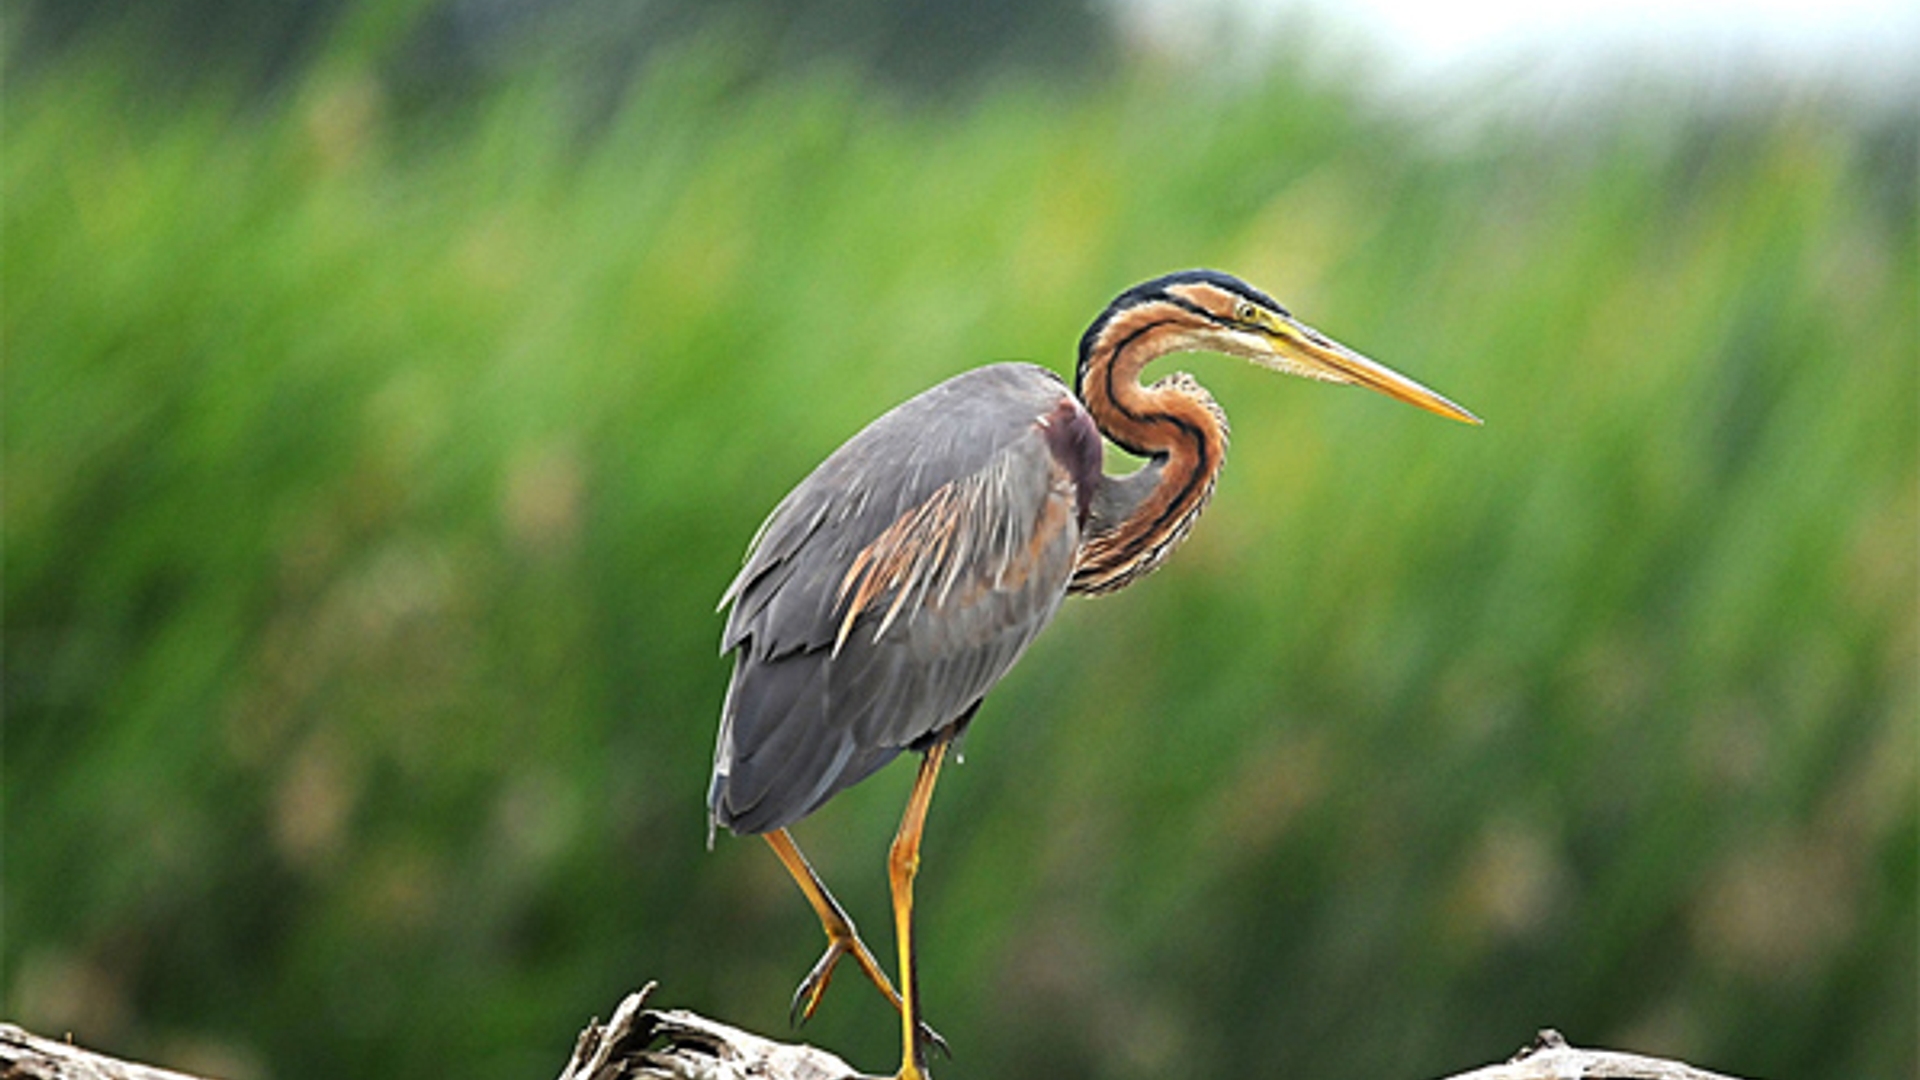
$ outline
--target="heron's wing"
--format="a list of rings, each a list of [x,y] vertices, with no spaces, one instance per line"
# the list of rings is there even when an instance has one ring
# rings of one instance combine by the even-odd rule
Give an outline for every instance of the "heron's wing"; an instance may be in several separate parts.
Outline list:
[[[780,504],[763,529],[726,599],[733,604],[723,642],[737,660],[722,721],[710,802],[715,821],[742,833],[766,831],[796,821],[838,791],[968,714],[1052,616],[1065,593],[1080,532],[1073,478],[1055,459],[1036,423],[1068,396],[1052,373],[1027,365],[997,365],[961,375],[897,407],[840,448]]]

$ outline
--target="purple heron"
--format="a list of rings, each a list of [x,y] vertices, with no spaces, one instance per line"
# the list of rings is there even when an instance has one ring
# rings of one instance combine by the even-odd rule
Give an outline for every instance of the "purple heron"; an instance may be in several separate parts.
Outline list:
[[[1210,497],[1227,448],[1227,417],[1208,392],[1185,372],[1142,385],[1142,369],[1170,353],[1206,351],[1235,356],[1277,371],[1368,388],[1458,421],[1480,422],[1461,406],[1312,330],[1264,293],[1226,273],[1194,269],[1128,288],[1096,317],[1081,339],[1073,387],[1039,365],[1003,362],[962,373],[893,408],[837,449],[779,503],[761,527],[721,606],[731,606],[722,642],[736,661],[721,717],[709,796],[711,825],[764,836],[824,924],[828,948],[797,990],[792,1007],[802,1021],[813,1014],[838,962],[849,956],[900,1011],[904,1048],[899,1077],[916,1080],[926,1075],[925,1048],[945,1046],[923,1021],[915,974],[912,887],[927,808],[943,762],[982,702],[1070,594],[1101,594],[1121,588],[1158,566],[1188,533]],[[897,992],[787,828],[906,750],[922,757],[890,854],[889,873],[901,980]],[[1103,474],[1103,437],[1146,462],[1127,476]]]

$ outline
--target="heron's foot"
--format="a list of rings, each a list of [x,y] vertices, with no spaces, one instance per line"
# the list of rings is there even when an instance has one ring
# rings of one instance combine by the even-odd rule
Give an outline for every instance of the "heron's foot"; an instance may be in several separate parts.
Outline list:
[[[839,961],[851,953],[852,947],[838,940],[830,940],[827,949],[797,988],[790,1005],[789,1016],[790,1025],[797,1027],[803,1026],[813,1015],[830,982],[834,969]]]
[[[831,937],[826,950],[797,988],[790,1006],[790,1023],[796,1027],[802,1026],[813,1016],[830,982],[837,964],[844,958],[852,956],[872,982],[897,1009],[903,1007],[899,995],[857,935],[848,940]],[[917,1024],[919,1038],[922,1044],[950,1060],[952,1056],[948,1043],[923,1020]]]

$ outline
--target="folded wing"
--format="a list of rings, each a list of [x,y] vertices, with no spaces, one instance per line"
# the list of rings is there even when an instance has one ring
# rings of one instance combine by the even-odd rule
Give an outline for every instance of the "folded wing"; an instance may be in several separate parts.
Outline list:
[[[716,753],[709,803],[713,821],[741,833],[764,832],[790,824],[899,754],[963,723],[1056,611],[1066,591],[1079,539],[1081,501],[1072,475],[1050,449],[1044,424],[1071,395],[1054,374],[1030,364],[999,364],[962,374],[902,404],[849,440],[782,501],[763,527],[723,602],[732,605],[722,646],[736,656]]]

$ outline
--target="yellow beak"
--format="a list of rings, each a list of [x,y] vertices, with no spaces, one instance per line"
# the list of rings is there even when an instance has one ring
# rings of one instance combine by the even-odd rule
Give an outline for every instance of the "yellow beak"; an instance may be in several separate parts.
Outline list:
[[[1272,359],[1261,357],[1256,360],[1279,370],[1332,382],[1359,385],[1437,414],[1477,426],[1483,422],[1471,412],[1429,388],[1374,361],[1291,318],[1272,319],[1266,329],[1275,354]]]

